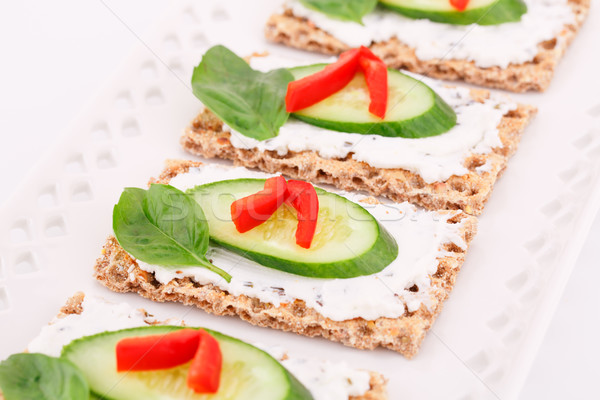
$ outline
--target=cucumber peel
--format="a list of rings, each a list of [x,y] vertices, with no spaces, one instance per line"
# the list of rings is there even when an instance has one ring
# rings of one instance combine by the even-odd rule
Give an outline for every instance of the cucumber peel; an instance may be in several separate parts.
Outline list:
[[[458,11],[451,6],[449,1],[401,0],[380,0],[380,4],[392,10],[414,19],[427,19],[436,22],[460,25],[478,24],[479,25],[496,25],[509,22],[515,22],[520,21],[522,15],[527,12],[527,5],[521,0],[471,0],[464,11]]]
[[[77,339],[63,348],[61,357],[74,363],[83,373],[91,387],[92,392],[99,398],[109,400],[176,400],[180,399],[201,400],[223,400],[227,399],[246,400],[309,400],[313,398],[309,391],[275,359],[266,352],[239,340],[212,330],[204,329],[218,340],[223,356],[220,390],[215,394],[196,394],[186,386],[186,377],[189,364],[161,371],[153,371],[118,373],[116,367],[115,347],[119,340],[129,337],[163,334],[184,328],[179,326],[162,326],[156,325],[102,333]]]
[[[423,83],[396,70],[388,69],[388,106],[384,120],[373,115],[368,111],[370,101],[368,89],[362,72],[358,72],[351,82],[343,89],[318,103],[292,114],[296,118],[310,124],[327,129],[343,132],[376,135],[391,137],[418,138],[438,135],[448,131],[456,124],[456,114],[449,105],[430,88]],[[317,72],[324,68],[327,64],[317,64],[304,67],[299,67],[290,69],[296,80]]]
[[[395,240],[368,211],[359,205],[343,197],[316,187],[319,200],[319,214],[315,236],[309,250],[296,245],[295,234],[297,222],[293,209],[284,205],[277,210],[266,222],[245,233],[239,233],[231,220],[230,208],[231,202],[262,190],[265,179],[235,179],[216,182],[198,186],[188,191],[204,210],[209,226],[210,239],[213,243],[267,267],[298,275],[317,278],[341,279],[373,274],[382,270],[398,256],[398,246]]]

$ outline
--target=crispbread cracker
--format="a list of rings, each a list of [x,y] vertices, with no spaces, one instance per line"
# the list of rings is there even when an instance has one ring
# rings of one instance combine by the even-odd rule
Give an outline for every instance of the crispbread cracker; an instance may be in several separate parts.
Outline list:
[[[480,215],[496,181],[506,167],[509,158],[516,150],[522,134],[526,126],[537,112],[536,107],[520,104],[517,109],[504,115],[498,127],[499,133],[503,146],[487,154],[473,154],[465,159],[464,164],[470,172],[462,176],[453,176],[443,182],[426,183],[419,175],[404,169],[385,169],[373,167],[365,163],[352,159],[350,155],[344,159],[327,159],[312,151],[294,152],[290,151],[282,157],[274,151],[259,151],[255,149],[239,149],[231,144],[229,131],[224,130],[222,121],[206,108],[194,119],[181,138],[181,143],[184,149],[193,154],[209,158],[215,157],[233,160],[235,164],[251,168],[257,168],[270,173],[281,173],[294,178],[313,182],[331,184],[346,191],[363,190],[375,196],[384,196],[398,202],[407,201],[432,210],[443,210],[460,209],[469,214]],[[482,101],[490,95],[487,90],[471,90],[471,96],[477,101]],[[481,173],[476,169],[483,165],[488,165],[487,171]]]
[[[370,377],[370,388],[363,396],[351,396],[348,400],[386,400],[388,399],[386,387],[386,379],[380,374],[373,371],[369,371]],[[83,301],[86,295],[82,292],[78,292],[68,300],[57,315],[57,318],[63,318],[72,314],[80,314],[83,310]],[[1,392],[0,391],[0,400],[5,400]],[[160,322],[154,322],[154,324],[160,324]]]
[[[465,60],[442,60],[438,59],[420,60],[415,54],[415,50],[395,38],[386,41],[374,43],[370,46],[374,53],[383,59],[389,67],[407,70],[440,79],[451,80],[462,80],[473,84],[519,92],[545,90],[549,85],[558,62],[582,25],[589,10],[590,0],[568,0],[575,14],[575,24],[566,26],[558,37],[538,44],[538,52],[533,61],[520,64],[512,64],[505,68],[496,67],[484,68],[476,66],[474,62]],[[272,15],[266,24],[265,33],[267,39],[292,47],[327,54],[339,54],[350,47],[304,18],[296,17],[288,8],[284,13]]]
[[[407,312],[400,318],[379,318],[371,322],[361,318],[344,321],[333,321],[323,316],[313,309],[306,306],[303,301],[297,300],[291,304],[283,304],[278,307],[244,295],[235,296],[211,284],[201,285],[188,278],[175,279],[167,284],[158,283],[153,274],[141,270],[134,259],[122,249],[115,238],[109,237],[95,266],[95,278],[110,289],[119,292],[135,292],[152,300],[161,302],[174,301],[188,305],[192,305],[217,315],[235,315],[255,325],[289,331],[308,336],[322,336],[330,340],[340,342],[348,346],[364,349],[371,349],[381,346],[394,350],[409,358],[413,357],[441,309],[453,286],[458,272],[464,260],[466,250],[461,249],[452,244],[445,245],[447,256],[439,258],[438,270],[431,278],[431,287],[429,292],[432,302],[429,310],[423,305],[415,312]],[[476,218],[457,211],[441,211],[442,215],[449,213],[455,214],[448,223],[462,223],[460,235],[468,245],[476,231]],[[187,161],[170,161],[161,176],[156,180],[150,182],[167,183],[175,176],[201,164]]]

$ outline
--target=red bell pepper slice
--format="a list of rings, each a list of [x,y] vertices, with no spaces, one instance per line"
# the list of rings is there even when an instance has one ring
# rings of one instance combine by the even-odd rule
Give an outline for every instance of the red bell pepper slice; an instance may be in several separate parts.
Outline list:
[[[359,50],[360,52],[360,58],[367,58],[376,61],[382,61],[379,57],[374,54],[368,47],[364,46],[360,46]]]
[[[315,189],[313,185],[307,182],[294,180],[287,181],[289,195],[285,202],[294,208],[297,212],[298,223],[296,233],[296,243],[300,246],[307,249],[310,248],[316,229],[319,207],[319,200]]]
[[[386,64],[382,60],[372,53],[370,49],[363,46],[360,48],[361,56],[359,60],[360,67],[365,76],[366,83],[369,90],[370,100],[369,111],[383,120],[386,114],[388,99],[388,73]]]
[[[365,47],[361,46],[362,48],[349,50],[341,54],[337,62],[329,65],[317,73],[289,83],[286,98],[286,111],[295,112],[316,104],[344,88],[353,78],[360,67],[364,74],[370,94],[370,102],[369,111],[375,115],[383,119],[386,113],[388,96],[387,83],[387,68],[384,62]]]
[[[301,110],[319,102],[334,94],[344,88],[354,77],[358,68],[359,59],[360,53],[360,49],[353,49],[342,53],[337,62],[329,65],[319,72],[289,83],[286,98],[286,110],[289,112],[295,112]]]
[[[469,1],[470,0],[450,0],[450,4],[456,9],[459,11],[463,11],[467,8]]]
[[[187,329],[182,329],[167,334],[125,338],[119,341],[116,346],[117,372],[132,371],[146,371],[166,369],[175,367],[188,362],[193,359],[199,344],[200,336],[197,330]]]
[[[255,194],[234,201],[231,205],[231,216],[238,232],[243,233],[248,231],[258,226],[270,218],[273,213],[283,204],[287,195],[287,185],[284,177],[280,176],[267,179],[263,190]]]
[[[199,345],[196,352],[189,369],[187,381],[187,386],[197,393],[216,393],[219,388],[222,365],[222,355],[218,341],[211,335],[203,330],[199,330],[200,340]]]

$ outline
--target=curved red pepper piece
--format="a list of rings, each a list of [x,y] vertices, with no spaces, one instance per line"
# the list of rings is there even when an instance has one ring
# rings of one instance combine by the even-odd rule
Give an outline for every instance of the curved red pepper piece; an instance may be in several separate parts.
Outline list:
[[[218,341],[212,335],[201,329],[198,332],[200,336],[200,342],[189,369],[187,381],[187,386],[197,393],[216,393],[219,388],[222,365],[222,355]]]
[[[450,4],[456,9],[459,11],[463,11],[467,8],[469,1],[470,0],[450,0]]]
[[[182,329],[167,334],[125,338],[119,341],[116,346],[117,372],[132,371],[146,371],[166,369],[171,368],[187,363],[195,356],[200,340],[200,336],[197,330],[187,329]]]
[[[313,105],[327,98],[342,89],[352,80],[359,68],[363,71],[370,94],[370,100],[369,111],[375,115],[383,119],[387,110],[388,90],[387,67],[383,61],[375,55],[367,48],[361,45],[361,48],[349,50],[341,54],[337,62],[329,65],[319,72],[289,83],[286,98],[286,111],[295,112]]]
[[[319,208],[319,200],[314,186],[308,182],[293,180],[286,182],[283,176],[270,178],[265,181],[264,189],[257,193],[238,200],[232,203],[231,208],[232,219],[239,233],[243,233],[248,231],[268,220],[273,213],[279,208],[284,201],[297,211],[298,223],[296,233],[296,243],[303,248],[310,248],[316,230]]]
[[[327,66],[322,70],[316,73],[295,81],[289,82],[286,97],[286,110],[289,112],[295,112],[301,110],[319,102],[334,94],[344,88],[353,78],[357,72],[360,53],[360,49],[353,49],[342,53],[339,58],[338,61]]]
[[[289,195],[285,202],[294,208],[297,212],[298,223],[296,233],[296,243],[300,246],[307,249],[310,248],[316,229],[319,207],[319,200],[315,189],[313,185],[307,182],[294,180],[287,181]]]
[[[363,46],[360,49],[361,55],[359,62],[360,67],[365,76],[366,83],[369,90],[370,100],[369,111],[381,119],[385,118],[388,100],[388,73],[386,64],[369,49]]]
[[[258,226],[270,218],[273,213],[283,204],[287,195],[287,185],[284,177],[280,176],[267,179],[263,190],[255,194],[240,199],[233,202],[230,207],[232,219],[238,232],[243,233],[248,231]]]

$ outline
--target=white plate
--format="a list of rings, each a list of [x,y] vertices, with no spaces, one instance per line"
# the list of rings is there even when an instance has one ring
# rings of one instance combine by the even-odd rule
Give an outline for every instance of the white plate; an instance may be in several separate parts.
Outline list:
[[[161,317],[183,317],[193,324],[201,324],[251,341],[279,343],[294,352],[321,358],[344,359],[357,367],[379,370],[389,378],[390,398],[455,399],[516,398],[600,202],[600,106],[597,94],[600,90],[596,77],[599,54],[586,51],[596,46],[594,27],[600,20],[596,10],[558,68],[556,79],[547,93],[515,96],[518,100],[538,105],[541,112],[525,134],[520,149],[497,186],[480,222],[480,229],[450,299],[415,360],[408,361],[388,350],[359,351],[329,342],[255,327],[234,318],[218,318],[184,306],[151,303],[134,295],[118,295],[105,289],[91,279],[92,267],[110,227],[112,206],[124,186],[144,186],[149,176],[158,174],[166,157],[187,158],[178,145],[179,134],[200,107],[189,89],[189,73],[207,46],[223,42],[240,54],[266,49],[304,56],[300,53],[267,44],[262,39],[263,22],[279,1],[230,1],[225,4],[206,0],[199,2],[177,2],[146,47],[140,45],[98,97],[94,100],[62,139],[39,164],[23,186],[0,211],[0,318],[3,328],[0,359],[24,348],[72,292],[82,290],[147,308]]]

